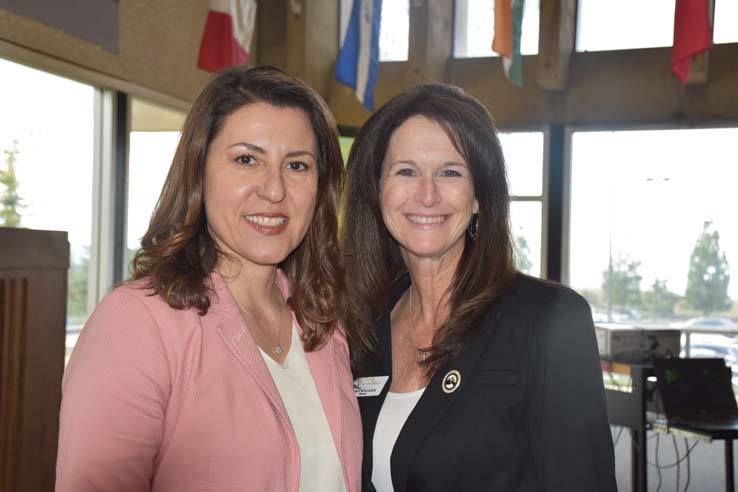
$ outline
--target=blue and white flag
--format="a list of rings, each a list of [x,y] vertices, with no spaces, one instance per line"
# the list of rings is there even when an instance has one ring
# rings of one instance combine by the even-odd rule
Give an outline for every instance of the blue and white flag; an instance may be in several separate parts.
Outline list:
[[[349,22],[344,36],[342,40],[335,73],[337,80],[354,89],[358,100],[369,110],[373,110],[373,95],[379,64],[379,36],[380,32],[382,0],[353,0]]]

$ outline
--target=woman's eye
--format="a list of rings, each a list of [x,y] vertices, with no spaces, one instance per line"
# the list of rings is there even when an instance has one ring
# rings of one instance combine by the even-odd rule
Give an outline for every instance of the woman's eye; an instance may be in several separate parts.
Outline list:
[[[403,169],[399,169],[396,173],[396,175],[402,176],[406,176],[411,177],[409,176],[414,176],[415,174],[414,170],[409,168],[401,168]]]
[[[236,160],[239,164],[246,165],[246,166],[254,164],[255,160],[254,156],[248,155],[241,155],[236,158]]]
[[[288,163],[288,167],[290,170],[297,171],[304,171],[308,169],[308,167],[306,163],[299,161],[292,161]]]
[[[462,176],[460,172],[452,169],[445,169],[440,172],[440,175],[444,177],[458,177]]]

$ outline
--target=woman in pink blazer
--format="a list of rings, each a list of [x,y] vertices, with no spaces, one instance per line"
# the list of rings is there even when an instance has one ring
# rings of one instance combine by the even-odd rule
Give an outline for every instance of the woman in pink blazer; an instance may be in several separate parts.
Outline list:
[[[343,290],[342,269],[336,241],[336,206],[343,170],[335,123],[322,99],[304,83],[271,66],[252,69],[234,68],[219,73],[202,92],[189,113],[173,162],[141,249],[134,260],[134,280],[114,290],[97,307],[80,336],[64,376],[56,491],[284,491],[359,492],[362,442],[359,413],[352,386],[347,344],[336,321]]]

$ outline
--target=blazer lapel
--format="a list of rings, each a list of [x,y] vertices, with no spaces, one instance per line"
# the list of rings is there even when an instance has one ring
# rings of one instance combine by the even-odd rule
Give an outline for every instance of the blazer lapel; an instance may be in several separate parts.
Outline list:
[[[251,335],[247,330],[246,324],[240,315],[236,304],[222,277],[216,272],[212,272],[211,277],[212,287],[215,295],[211,300],[211,308],[203,319],[203,325],[213,325],[223,342],[260,388],[275,409],[287,428],[292,429],[291,423],[281,397],[256,343]]]
[[[465,385],[484,351],[499,319],[501,313],[498,304],[480,321],[483,326],[482,330],[472,342],[457,359],[453,360],[436,373],[430,381],[419,401],[409,416],[398,437],[391,455],[392,479],[395,491],[406,491],[409,470],[413,460],[425,438],[445,413],[453,404],[464,389]],[[460,374],[460,384],[453,392],[447,393],[443,390],[442,385],[444,379],[449,372],[455,370]]]
[[[308,364],[328,422],[347,485],[348,491],[349,483],[344,454],[341,446],[342,438],[342,409],[339,385],[336,374],[335,357],[335,344],[332,338],[322,347],[316,351],[305,353]]]
[[[382,360],[371,359],[365,361],[361,376],[389,376],[379,394],[375,396],[359,397],[359,404],[362,416],[363,440],[363,449],[362,474],[363,489],[370,491],[375,490],[371,484],[371,478],[373,467],[373,440],[378,417],[392,382],[391,333],[391,324],[390,315],[392,307],[389,307],[383,314],[377,324],[378,345],[382,352]]]
[[[342,409],[339,385],[337,379],[335,345],[333,338],[330,338],[323,347],[318,350],[304,353],[319,397],[321,401],[337,452],[344,476],[345,483],[348,491],[350,486],[344,455],[341,444],[342,434]],[[288,280],[280,270],[278,270],[276,282],[286,300],[291,296],[291,287]],[[301,338],[303,331],[292,312],[292,320],[299,334]]]

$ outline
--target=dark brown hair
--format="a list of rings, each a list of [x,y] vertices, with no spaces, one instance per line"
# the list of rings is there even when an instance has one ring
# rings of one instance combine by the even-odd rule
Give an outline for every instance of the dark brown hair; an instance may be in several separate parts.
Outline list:
[[[385,227],[382,219],[379,184],[386,150],[392,133],[412,116],[423,116],[439,124],[469,165],[476,197],[479,203],[478,234],[475,240],[467,235],[464,250],[448,293],[450,313],[448,320],[438,329],[425,362],[427,374],[431,375],[467,346],[479,329],[479,319],[506,289],[515,273],[509,227],[509,195],[505,165],[500,143],[490,114],[477,100],[465,94],[460,88],[434,82],[406,90],[392,99],[370,117],[358,133],[348,158],[348,179],[344,197],[341,235],[348,281],[343,316],[351,348],[354,367],[367,355],[377,353],[375,332],[377,320],[386,308],[391,289],[395,282],[407,273],[398,245]]]
[[[280,266],[294,286],[289,303],[305,332],[304,345],[306,350],[313,350],[321,346],[331,334],[339,315],[344,286],[342,265],[337,243],[337,201],[343,181],[343,165],[335,122],[326,104],[315,91],[298,79],[274,67],[263,66],[258,68],[235,67],[218,72],[200,94],[189,113],[171,166],[149,226],[142,240],[142,247],[133,260],[133,279],[148,278],[148,285],[174,309],[196,308],[202,316],[209,310],[212,291],[207,279],[215,268],[219,257],[224,256],[209,233],[204,209],[203,192],[204,171],[209,145],[223,127],[225,119],[235,111],[250,103],[263,102],[279,107],[294,108],[303,111],[310,121],[317,146],[318,182],[315,212],[305,238]]]

